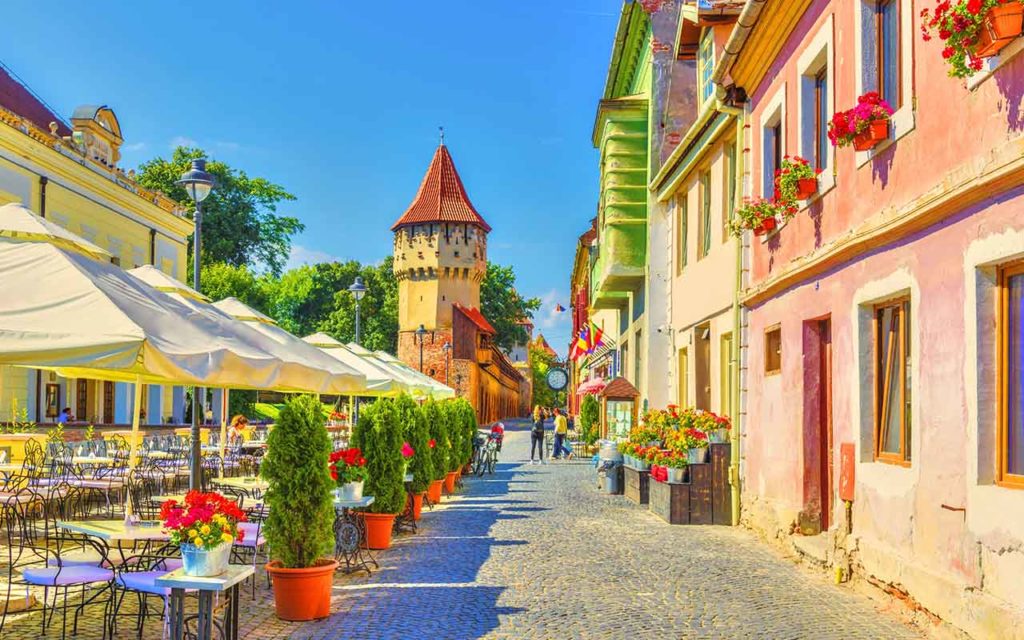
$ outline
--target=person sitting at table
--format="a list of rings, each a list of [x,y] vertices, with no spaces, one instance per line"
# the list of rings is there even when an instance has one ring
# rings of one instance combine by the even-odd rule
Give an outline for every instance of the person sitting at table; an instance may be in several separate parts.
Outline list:
[[[65,407],[61,412],[57,419],[57,424],[63,425],[73,421],[75,419],[72,415],[70,407]]]
[[[244,432],[249,423],[247,418],[243,415],[240,414],[233,417],[230,426],[229,439],[233,439],[244,440]]]

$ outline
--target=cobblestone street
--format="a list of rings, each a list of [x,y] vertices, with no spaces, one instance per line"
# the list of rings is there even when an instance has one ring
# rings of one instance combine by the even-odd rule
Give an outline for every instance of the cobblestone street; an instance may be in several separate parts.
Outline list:
[[[498,472],[493,477],[467,479],[464,492],[424,515],[418,535],[399,536],[393,548],[378,555],[382,567],[371,575],[337,576],[332,617],[304,625],[279,622],[273,615],[272,594],[262,587],[251,601],[248,589],[243,596],[243,633],[245,638],[356,638],[360,639],[427,638],[431,640],[607,638],[914,638],[920,636],[867,598],[831,584],[781,558],[746,532],[723,527],[671,527],[621,497],[598,494],[589,463],[557,463],[533,467],[526,462],[530,434],[519,427],[510,429]],[[4,629],[3,639],[39,638],[37,612]],[[79,637],[99,637],[99,610],[95,607]],[[146,625],[145,638],[162,637],[156,621]],[[121,626],[118,637],[136,637],[130,623]]]

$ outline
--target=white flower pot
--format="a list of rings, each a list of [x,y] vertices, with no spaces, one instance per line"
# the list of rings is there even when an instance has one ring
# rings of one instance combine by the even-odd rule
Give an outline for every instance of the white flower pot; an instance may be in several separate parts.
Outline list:
[[[358,501],[362,499],[363,495],[364,481],[360,481],[358,482],[351,482],[341,486],[335,490],[335,494],[338,500],[343,501]]]
[[[710,431],[708,435],[711,443],[715,443],[722,444],[728,442],[728,437],[729,430],[724,428]]]
[[[667,470],[667,482],[676,484],[683,483],[685,479],[686,467],[676,468],[669,467]]]
[[[692,448],[688,449],[688,464],[698,464],[706,462],[706,454],[708,450],[705,446],[700,448]]]
[[[202,549],[192,544],[180,544],[183,564],[183,570],[186,575],[196,577],[211,577],[223,574],[226,570],[229,563],[232,544],[223,542],[208,550]]]

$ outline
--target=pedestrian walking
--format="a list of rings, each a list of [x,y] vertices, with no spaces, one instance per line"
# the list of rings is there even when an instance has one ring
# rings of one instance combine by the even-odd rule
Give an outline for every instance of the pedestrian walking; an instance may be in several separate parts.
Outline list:
[[[531,431],[531,451],[530,464],[544,464],[544,460],[543,456],[544,450],[544,424],[545,414],[543,409],[538,404],[533,411],[533,423]],[[535,452],[538,452],[538,459],[535,463]]]
[[[556,408],[553,410],[554,418],[554,442],[552,456],[553,459],[563,459],[568,460],[572,458],[574,454],[565,444],[568,434],[568,422],[566,416],[562,414],[560,409]]]

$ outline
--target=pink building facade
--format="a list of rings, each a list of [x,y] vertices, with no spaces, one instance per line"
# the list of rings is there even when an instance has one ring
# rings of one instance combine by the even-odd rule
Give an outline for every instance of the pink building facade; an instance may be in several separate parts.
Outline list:
[[[747,312],[742,377],[745,390],[742,453],[743,522],[774,539],[820,557],[829,565],[908,597],[914,603],[976,637],[1024,637],[1024,483],[1024,449],[1021,412],[1021,262],[1024,258],[1024,64],[1019,38],[968,81],[948,77],[940,42],[921,39],[920,13],[932,0],[802,0],[773,55],[759,61],[758,31],[786,23],[786,3],[769,2],[748,35],[733,35],[735,57],[722,60],[724,85],[755,77],[745,108],[745,194],[770,196],[773,170],[787,153],[812,159],[822,168],[817,195],[802,203],[798,214],[768,237],[747,237],[743,299]],[[867,152],[832,147],[823,137],[831,114],[852,107],[866,91],[878,91],[895,106],[888,140]]]

